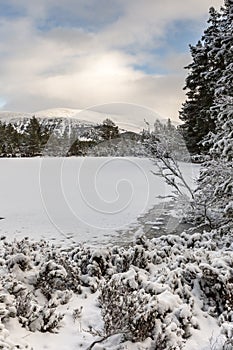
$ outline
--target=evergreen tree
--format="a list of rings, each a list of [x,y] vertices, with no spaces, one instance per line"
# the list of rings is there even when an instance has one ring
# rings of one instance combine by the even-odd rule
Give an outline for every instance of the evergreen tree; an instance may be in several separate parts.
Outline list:
[[[210,115],[215,121],[215,131],[208,134],[207,143],[210,150],[211,159],[202,166],[201,173],[195,195],[197,206],[196,216],[203,220],[204,217],[210,226],[221,227],[223,231],[232,229],[233,205],[233,68],[233,0],[226,0],[224,9],[222,7],[221,28],[221,45],[217,46],[214,42],[212,46],[217,60],[222,61],[221,74],[215,85],[215,90],[213,103],[210,109]]]
[[[171,157],[171,156],[178,160],[189,160],[188,154],[184,140],[181,134],[172,123],[170,119],[168,119],[166,124],[161,122],[157,119],[154,124],[154,130],[150,132],[150,127],[143,131],[141,135],[141,142],[143,146],[144,144],[145,150],[145,156],[150,156],[154,157],[161,156],[162,151],[164,158]]]
[[[5,130],[6,134],[6,138],[5,142],[6,146],[6,152],[8,156],[13,157],[19,155],[20,151],[20,135],[11,123],[8,123]]]
[[[118,137],[119,135],[119,131],[118,126],[110,119],[108,118],[103,121],[102,125],[97,126],[97,130],[98,129],[100,133],[100,137],[105,141],[110,141],[110,140]]]
[[[208,151],[208,147],[204,146],[202,142],[206,135],[211,131],[215,131],[215,120],[211,117],[210,108],[213,103],[216,83],[220,76],[223,68],[223,61],[220,56],[216,56],[216,50],[220,48],[220,15],[214,8],[210,8],[210,16],[208,21],[209,25],[201,39],[196,46],[190,46],[191,55],[193,62],[185,68],[189,70],[189,74],[186,80],[185,90],[188,90],[187,94],[187,99],[183,105],[180,114],[180,119],[185,122],[181,127],[188,149],[192,154],[206,152]]]
[[[30,121],[25,130],[24,134],[24,138],[23,147],[24,147],[26,151],[26,155],[30,157],[41,155],[42,151],[48,140],[49,136],[49,130],[46,128],[42,128],[42,127],[39,122],[34,115],[30,120]]]
[[[0,120],[0,156],[2,157],[6,156],[6,124],[1,122]]]
[[[223,159],[229,162],[233,162],[233,97],[227,96],[218,99],[215,103],[217,104],[213,109],[215,114],[217,109],[219,113],[218,112],[217,128],[216,126],[217,131],[214,135],[212,132],[209,136],[209,142],[211,145],[210,153],[214,159]],[[218,100],[218,105],[217,103]]]
[[[213,49],[218,60],[220,60],[225,63],[222,65],[221,74],[216,84],[213,104],[210,109],[211,117],[215,120],[216,128],[215,133],[209,133],[207,140],[210,148],[211,154],[215,157],[227,159],[228,161],[232,161],[232,145],[233,139],[232,135],[233,131],[233,81],[233,25],[232,27],[233,19],[233,0],[225,0],[225,6],[222,10],[222,14],[221,29],[222,31],[220,48],[216,49],[216,45],[213,44]]]
[[[9,124],[3,123],[0,122],[0,156],[3,157],[13,157],[20,156],[20,150],[21,134],[18,133],[14,126],[10,123]]]

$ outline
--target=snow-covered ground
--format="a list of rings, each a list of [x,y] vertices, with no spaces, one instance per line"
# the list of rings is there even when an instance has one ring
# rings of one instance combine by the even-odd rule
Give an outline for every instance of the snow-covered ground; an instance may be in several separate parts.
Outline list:
[[[163,197],[171,195],[171,189],[166,186],[163,179],[150,172],[157,169],[149,159],[121,158],[35,158],[31,159],[0,159],[0,216],[4,218],[0,222],[0,348],[6,350],[24,349],[43,350],[91,350],[129,350],[156,349],[159,342],[161,349],[210,350],[223,349],[223,344],[232,344],[233,327],[226,310],[233,297],[230,291],[232,263],[231,234],[221,237],[221,231],[185,233],[178,235],[167,235],[148,240],[138,234],[144,232],[140,219],[148,212],[153,213],[152,208],[159,204],[163,211]],[[181,163],[180,168],[190,186],[200,170],[198,165]],[[110,247],[115,243],[124,243],[121,237],[128,234],[133,226],[138,233],[130,247]],[[146,223],[159,228],[163,220],[152,215]],[[138,342],[135,330],[138,321],[140,332],[148,332]],[[121,332],[129,332],[131,338],[123,340]],[[152,321],[153,337],[149,336],[148,325]],[[177,208],[173,207],[172,212],[175,216]],[[108,333],[109,319],[112,327]],[[20,241],[25,236],[30,238]]]
[[[139,226],[138,218],[144,214],[155,205],[163,200],[157,196],[166,196],[170,194],[171,190],[160,177],[152,174],[151,170],[157,170],[150,160],[133,158],[75,158],[0,159],[0,217],[4,218],[0,223],[0,234],[12,238],[21,238],[25,236],[38,239],[45,238],[49,240],[83,242],[98,244],[107,243],[121,239],[119,232],[127,232],[130,228]],[[199,165],[182,163],[181,168],[188,182],[193,183],[192,178],[197,176]]]
[[[116,247],[90,250],[88,247],[78,246],[66,250],[55,245],[49,245],[44,241],[37,243],[27,240],[10,242],[2,239],[0,243],[0,348],[4,350],[40,350],[44,349],[51,350],[149,350],[156,349],[162,338],[160,349],[210,350],[231,349],[231,347],[223,348],[223,344],[232,344],[233,329],[230,312],[228,308],[232,293],[230,288],[231,278],[232,251],[228,249],[231,237],[226,235],[223,240],[217,232],[199,234],[197,233],[165,236],[148,241],[141,238],[127,249]],[[139,341],[135,327],[142,335]],[[129,336],[128,340],[122,337],[122,332]],[[104,329],[104,319],[109,330]]]

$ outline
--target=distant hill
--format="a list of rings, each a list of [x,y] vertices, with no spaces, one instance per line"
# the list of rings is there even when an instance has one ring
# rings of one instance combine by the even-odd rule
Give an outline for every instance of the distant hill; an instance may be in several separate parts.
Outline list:
[[[0,156],[5,157],[23,157],[43,155],[54,156],[63,156],[76,155],[80,156],[89,155],[108,155],[108,153],[118,155],[136,155],[130,151],[135,141],[139,139],[139,134],[131,130],[127,130],[122,128],[106,117],[104,113],[89,111],[83,111],[71,109],[58,108],[56,109],[51,109],[34,113],[19,113],[6,111],[0,112],[0,120],[2,123],[2,132],[0,129]],[[110,120],[110,125],[104,126],[103,120]],[[117,133],[110,134],[116,129]],[[5,124],[11,126],[10,128],[3,125]],[[109,136],[107,129],[110,130]],[[35,119],[32,124],[33,117]],[[102,146],[98,146],[101,142]],[[116,145],[119,150],[116,150]]]
[[[116,115],[112,115],[102,111],[83,110],[63,108],[55,108],[31,113],[21,113],[6,111],[0,111],[0,157],[7,157],[55,156],[126,156],[149,156],[152,151],[155,136],[162,133],[167,139],[175,138],[169,134],[169,129],[166,129],[167,121],[156,120],[154,125],[150,125],[145,118],[144,129],[129,123],[117,122],[123,114]],[[107,119],[110,123],[108,126],[103,124]]]
[[[117,115],[94,111],[86,109],[86,110],[77,109],[61,108],[55,108],[29,113],[18,112],[4,111],[0,111],[0,120],[5,122],[19,125],[25,124],[33,115],[38,119],[46,119],[42,122],[44,126],[47,124],[49,125],[53,122],[61,122],[62,125],[77,125],[85,127],[87,126],[96,125],[104,120],[104,119],[109,118],[113,120],[119,127],[120,129],[134,132],[138,133],[144,128],[139,125],[126,122],[118,121],[119,117]]]

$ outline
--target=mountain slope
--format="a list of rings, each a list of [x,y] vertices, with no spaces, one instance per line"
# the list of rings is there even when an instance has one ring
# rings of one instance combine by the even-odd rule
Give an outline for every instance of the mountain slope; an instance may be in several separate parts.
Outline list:
[[[20,125],[22,121],[25,123],[27,119],[31,118],[34,114],[38,119],[61,120],[67,119],[68,120],[72,120],[71,123],[77,125],[77,124],[94,125],[101,123],[104,119],[109,118],[113,120],[119,127],[121,129],[138,133],[142,130],[143,119],[141,123],[136,123],[124,122],[122,117],[116,114],[110,113],[100,112],[86,109],[82,110],[80,109],[58,108],[53,108],[51,109],[43,110],[32,113],[15,112],[7,111],[0,111],[0,121]],[[51,121],[47,123],[51,125]],[[43,122],[44,126],[46,123]]]

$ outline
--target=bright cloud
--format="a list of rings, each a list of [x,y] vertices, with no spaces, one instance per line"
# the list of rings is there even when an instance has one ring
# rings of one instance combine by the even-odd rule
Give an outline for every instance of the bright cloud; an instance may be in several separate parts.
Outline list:
[[[203,30],[210,6],[220,7],[222,0],[135,0],[92,0],[87,2],[83,0],[51,0],[31,1],[3,0],[0,4],[0,92],[0,108],[22,111],[34,111],[54,107],[86,108],[92,105],[116,102],[133,103],[151,108],[165,117],[178,118],[178,111],[184,98],[183,86],[186,72],[182,69],[189,61],[188,44],[196,42]]]

